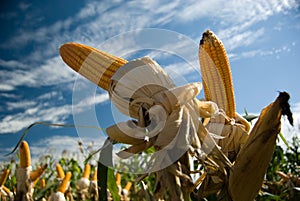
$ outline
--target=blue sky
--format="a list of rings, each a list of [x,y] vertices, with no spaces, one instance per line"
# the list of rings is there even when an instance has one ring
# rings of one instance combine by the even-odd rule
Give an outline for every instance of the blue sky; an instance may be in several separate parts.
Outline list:
[[[259,113],[261,109],[275,99],[279,91],[288,91],[292,97],[290,101],[296,120],[300,111],[299,77],[300,49],[300,2],[296,0],[241,1],[237,0],[230,1],[222,0],[200,1],[196,0],[180,1],[164,1],[158,0],[140,1],[136,0],[126,1],[117,0],[113,1],[78,1],[57,0],[51,1],[35,1],[5,1],[0,3],[0,22],[2,27],[0,35],[0,155],[5,154],[13,147],[26,127],[35,122],[40,121],[73,124],[75,114],[76,124],[106,127],[113,124],[111,110],[112,106],[105,91],[97,88],[80,77],[63,63],[58,52],[59,47],[66,42],[74,41],[102,49],[129,60],[141,56],[149,55],[166,69],[171,69],[176,73],[184,76],[187,81],[201,81],[201,77],[191,73],[186,62],[166,51],[156,50],[142,50],[143,45],[135,49],[132,39],[137,30],[165,30],[187,38],[197,45],[204,30],[211,29],[223,42],[228,54],[231,66],[237,106],[237,111],[243,115],[244,107],[251,113]],[[76,151],[79,138],[87,145],[94,140],[95,147],[103,141],[105,134],[101,131],[93,129],[51,128],[44,126],[36,126],[30,130],[30,134],[26,138],[33,148],[33,154],[53,153],[65,149]],[[80,89],[84,91],[84,87],[92,89],[79,100],[74,102],[74,90],[81,82],[85,85]],[[197,53],[192,46],[188,52],[192,58],[197,58]],[[167,46],[171,49],[181,48],[176,42]],[[90,112],[95,110],[96,121],[90,116]],[[158,38],[153,37],[150,42]]]

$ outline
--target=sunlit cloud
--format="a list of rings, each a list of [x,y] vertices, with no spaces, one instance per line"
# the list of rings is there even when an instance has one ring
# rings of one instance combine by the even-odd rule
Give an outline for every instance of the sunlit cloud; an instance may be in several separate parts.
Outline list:
[[[7,115],[2,119],[0,121],[0,134],[9,133],[14,133],[20,131],[33,123],[41,121],[53,123],[66,123],[67,118],[76,113],[77,114],[85,111],[92,106],[105,102],[109,100],[108,94],[97,94],[93,97],[87,97],[74,105],[70,104],[56,105],[52,105],[50,101],[48,105],[45,97],[51,96],[51,94],[45,94],[40,97],[36,99],[41,101],[21,101],[17,103],[15,102],[8,102],[7,105],[11,110],[16,109],[24,109],[24,111],[9,115]],[[57,99],[60,95],[55,95]],[[72,110],[72,108],[76,108],[76,110]],[[42,102],[41,99],[45,99]]]

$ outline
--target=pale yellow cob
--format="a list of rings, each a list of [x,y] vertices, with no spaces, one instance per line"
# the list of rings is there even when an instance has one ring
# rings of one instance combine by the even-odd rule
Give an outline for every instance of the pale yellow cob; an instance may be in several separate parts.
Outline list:
[[[59,186],[58,185],[57,191],[63,193],[65,193],[66,189],[67,190],[71,176],[72,176],[71,172],[67,172],[67,173]]]
[[[22,168],[26,168],[30,166],[31,164],[31,159],[29,146],[27,142],[26,141],[22,141],[20,147],[20,167]]]
[[[222,43],[212,31],[208,30],[203,33],[202,38],[200,42],[199,55],[202,78],[205,96],[207,100],[217,103],[218,107],[224,110],[229,118],[235,118],[236,115],[235,110],[235,103],[233,86],[232,81],[232,77],[229,62],[225,49]]]
[[[105,52],[82,44],[74,43],[66,43],[60,47],[60,54],[65,63],[68,65],[74,70],[79,73],[92,82],[96,84],[107,91],[110,83],[110,79],[115,72],[122,66],[128,62],[121,58],[117,57]]]

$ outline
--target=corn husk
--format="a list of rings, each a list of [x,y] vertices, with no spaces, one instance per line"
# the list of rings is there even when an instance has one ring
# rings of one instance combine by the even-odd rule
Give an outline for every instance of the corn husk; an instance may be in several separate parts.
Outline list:
[[[237,158],[235,162],[229,177],[229,191],[231,196],[233,200],[240,200],[249,201],[254,199],[257,195],[260,188],[261,188],[264,177],[273,153],[276,142],[277,136],[280,131],[281,122],[280,122],[282,113],[284,109],[282,106],[286,104],[288,99],[286,93],[281,93],[277,99],[272,103],[262,110],[258,120],[255,125],[251,132],[248,140],[238,154]]]
[[[57,192],[56,192],[52,194],[51,195],[48,200],[49,201],[66,201],[66,199],[63,193],[59,191]]]
[[[185,152],[190,144],[197,144],[198,149],[200,146],[196,138],[198,118],[198,105],[195,99],[201,89],[201,84],[197,83],[188,84],[177,88],[171,79],[157,63],[148,57],[134,60],[128,63],[118,70],[113,76],[111,86],[109,90],[110,96],[112,101],[120,112],[138,120],[119,123],[107,129],[107,134],[113,139],[120,142],[133,145],[119,154],[120,157],[127,158],[148,148],[154,144],[158,151],[168,146],[168,149],[179,148]],[[149,120],[146,119],[143,110],[148,112]],[[156,136],[155,142],[151,140]],[[150,126],[146,121],[151,121]],[[178,134],[181,138],[175,138]],[[189,126],[184,126],[186,122]],[[191,135],[186,135],[187,132]]]

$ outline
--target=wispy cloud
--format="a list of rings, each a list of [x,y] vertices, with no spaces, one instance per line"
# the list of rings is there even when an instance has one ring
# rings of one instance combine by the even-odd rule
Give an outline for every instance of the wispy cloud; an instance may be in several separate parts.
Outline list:
[[[0,86],[0,89],[8,91],[8,90],[12,90],[19,86],[37,87],[44,86],[56,85],[62,83],[73,81],[76,76],[75,72],[68,68],[66,66],[62,61],[60,57],[56,57],[47,60],[39,66],[36,64],[35,68],[30,67],[26,64],[21,63],[17,61],[1,61],[6,65],[2,65],[12,68],[15,68],[14,71],[2,69],[0,69],[0,78],[2,82]],[[17,67],[21,66],[21,68]]]
[[[2,119],[0,121],[0,134],[9,133],[14,133],[20,131],[35,122],[44,121],[54,123],[66,123],[66,119],[72,115],[76,113],[77,114],[87,110],[91,107],[104,102],[109,99],[108,94],[97,94],[93,97],[87,97],[74,104],[53,105],[52,100],[60,97],[60,95],[55,93],[47,93],[37,97],[36,101],[31,100],[31,101],[26,100],[18,102],[7,102],[6,104],[9,110],[24,109],[24,111],[15,113],[13,114],[7,115]],[[46,100],[52,95],[52,99]],[[71,108],[77,108],[75,110]]]
[[[74,41],[101,48],[114,54],[122,56],[128,56],[140,48],[137,38],[125,38],[113,41],[112,37],[138,28],[153,27],[161,28],[175,21],[180,25],[208,19],[215,26],[220,28],[217,32],[228,50],[233,51],[239,47],[250,46],[267,31],[263,28],[255,25],[278,13],[285,13],[292,9],[299,8],[299,1],[293,0],[279,1],[275,0],[267,1],[250,1],[246,3],[237,0],[233,1],[217,0],[204,2],[195,0],[183,1],[141,1],[135,0],[123,2],[90,1],[77,13],[66,19],[59,20],[50,25],[24,30],[20,30],[8,40],[1,43],[0,48],[7,50],[22,48],[29,44],[36,44],[35,49],[19,60],[10,60],[0,59],[0,66],[4,68],[0,70],[0,90],[4,92],[2,96],[8,95],[10,91],[16,90],[19,86],[33,87],[67,85],[74,81],[76,74],[64,64],[58,54],[58,47],[67,41]],[[25,112],[8,115],[0,121],[0,132],[5,133],[19,131],[33,122],[42,120],[47,121],[64,122],[71,113],[71,104],[54,106],[50,104],[45,106],[38,101],[27,100],[23,97],[17,97],[25,99],[17,104],[18,99],[13,103],[8,103],[8,108],[12,110],[23,107]],[[179,43],[174,42],[164,49],[186,51],[190,56],[187,60],[198,67],[197,48],[183,49],[187,47],[178,39]],[[232,54],[233,59],[257,56],[257,55],[280,54],[275,51],[287,51],[272,49],[267,51],[255,49],[238,55]],[[86,100],[78,105],[80,109],[82,104],[94,104],[108,100],[108,95],[101,95],[92,100]],[[190,73],[189,66],[179,63],[179,65],[172,65],[167,68],[180,70],[177,72]],[[20,9],[26,10],[30,5],[20,5]],[[156,59],[162,58],[164,54],[152,55]],[[107,43],[107,39],[112,40]]]
[[[228,32],[229,30],[222,31],[218,33],[218,36],[223,40],[227,50],[230,51],[235,49],[238,47],[248,46],[256,41],[261,38],[264,33],[264,28],[261,28],[255,31],[245,31],[234,34],[232,33],[229,34]]]
[[[26,58],[30,60],[39,61],[57,55],[57,48],[66,41],[75,41],[80,42],[94,46],[97,46],[108,38],[137,28],[152,27],[158,27],[176,20],[179,23],[187,23],[193,21],[199,21],[204,18],[209,19],[219,24],[222,29],[218,34],[225,44],[229,44],[227,48],[232,49],[250,44],[265,31],[261,28],[256,30],[246,30],[251,26],[279,12],[286,12],[290,9],[296,9],[300,3],[294,0],[280,1],[250,1],[246,3],[239,1],[235,1],[215,0],[207,2],[193,0],[181,2],[183,1],[177,1],[163,1],[139,2],[141,1],[119,2],[105,2],[91,1],[76,14],[72,17],[54,22],[52,25],[37,28],[30,30],[21,30],[9,40],[0,44],[0,48],[19,48],[31,42],[45,45],[39,45],[36,50],[30,53]],[[124,48],[126,44],[125,40],[123,45],[118,44],[119,48]],[[47,48],[43,47],[47,44]],[[241,43],[237,42],[244,41]]]
[[[215,0],[208,2],[199,1],[195,0],[185,1],[185,5],[182,12],[177,15],[183,20],[188,21],[198,19],[205,17],[209,17],[214,18],[217,20],[221,20],[221,24],[239,24],[247,21],[256,22],[267,19],[271,15],[281,12],[286,12],[290,9],[295,9],[299,6],[299,2],[295,0],[277,1],[278,0],[262,1],[243,1],[235,0],[231,1],[221,0]]]
[[[257,57],[273,56],[277,59],[280,58],[281,54],[287,53],[291,52],[296,43],[292,42],[291,44],[287,44],[277,48],[265,49],[259,49],[248,51],[240,52],[239,54],[235,54],[233,53],[229,55],[230,60],[233,61],[241,59]]]

